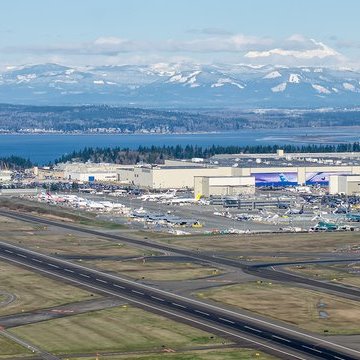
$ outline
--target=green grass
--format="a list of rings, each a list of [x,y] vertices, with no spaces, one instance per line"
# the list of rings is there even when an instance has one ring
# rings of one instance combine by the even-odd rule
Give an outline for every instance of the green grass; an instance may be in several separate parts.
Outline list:
[[[346,265],[342,264],[340,265],[311,265],[293,266],[289,266],[285,268],[286,270],[297,273],[305,277],[307,277],[335,282],[338,282],[342,284],[360,287],[360,277],[356,274],[349,273],[352,269],[352,264]]]
[[[11,329],[14,334],[46,350],[57,354],[92,353],[110,351],[140,351],[145,350],[160,351],[164,348],[179,348],[220,344],[225,341],[216,336],[180,323],[144,311],[130,306],[124,306],[115,308],[53,320],[19,327]]]
[[[10,340],[0,335],[0,359],[5,359],[11,357],[21,357],[32,354],[30,351]]]
[[[25,212],[29,213],[30,212],[36,213],[38,215],[46,216],[54,218],[54,220],[62,220],[71,222],[75,222],[81,225],[93,227],[98,227],[111,230],[112,229],[122,229],[127,228],[123,225],[96,219],[96,214],[82,211],[75,211],[69,208],[61,208],[56,206],[29,200],[17,198],[16,199],[0,198],[0,205],[7,208],[11,210],[16,210]]]
[[[108,221],[110,222],[105,221],[95,220],[85,219],[87,220],[83,220],[79,221],[80,226],[81,225],[95,227],[99,227],[103,229],[114,230],[120,229],[124,229],[128,228],[124,225],[112,222]]]
[[[124,355],[114,355],[108,356],[101,354],[100,359],[117,360],[126,360],[130,359],[143,360],[160,360],[164,359],[175,360],[252,360],[256,359],[261,360],[275,360],[275,358],[269,355],[259,352],[255,350],[245,349],[236,349],[232,348],[230,349],[217,349],[209,350],[191,351],[176,353],[167,353],[163,352],[158,354],[145,354],[141,355],[137,354],[131,355],[130,354]],[[73,359],[74,360],[93,360],[93,358],[85,358],[81,357],[83,358]]]
[[[137,260],[125,261],[113,261],[103,260],[82,262],[87,266],[91,267],[95,266],[101,270],[128,276],[137,279],[141,279],[159,281],[177,281],[204,278],[220,274],[223,272],[213,267],[189,263],[176,262],[154,261],[149,260],[145,262],[141,259]]]
[[[359,243],[359,234],[356,232],[334,232],[332,233],[318,233],[266,234],[266,237],[262,234],[221,235],[211,236],[211,237],[203,235],[197,236],[174,237],[162,238],[156,239],[160,242],[167,243],[189,249],[200,249],[203,251],[218,252],[222,253],[229,252],[229,256],[231,257],[241,252],[249,254],[252,256],[263,256],[265,251],[269,256],[275,255],[276,257],[280,252],[284,258],[294,253],[307,254],[303,258],[308,258],[319,252],[333,252],[341,251]]]
[[[0,315],[7,315],[26,311],[30,311],[42,308],[45,308],[82,300],[92,299],[91,293],[74,286],[61,283],[24,269],[8,264],[4,262],[0,262],[0,290],[13,294],[17,297],[15,301],[3,307],[0,307]]]
[[[273,284],[269,282],[250,283],[220,287],[206,291],[197,294],[198,298],[209,299],[244,309],[298,326],[309,331],[331,335],[349,335],[360,334],[360,306],[359,302],[316,291],[279,284]],[[320,311],[324,311],[328,314],[327,318],[320,318]]]

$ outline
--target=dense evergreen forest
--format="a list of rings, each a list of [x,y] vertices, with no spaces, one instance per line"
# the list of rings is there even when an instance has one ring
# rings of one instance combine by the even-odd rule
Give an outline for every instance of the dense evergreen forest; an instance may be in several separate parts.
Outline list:
[[[310,110],[306,111],[298,110],[287,111],[283,110],[261,111],[220,110],[202,111],[191,110],[187,111],[161,110],[119,107],[104,105],[60,106],[40,106],[0,104],[0,132],[13,132],[17,133],[40,132],[104,133],[133,133],[146,132],[157,133],[229,131],[235,131],[240,129],[259,128],[282,128],[344,126],[360,126],[360,110],[335,110],[322,111]]]
[[[242,153],[247,154],[274,153],[279,149],[284,149],[286,153],[320,153],[329,152],[333,153],[340,152],[360,152],[360,143],[356,142],[351,144],[325,145],[304,145],[300,146],[292,145],[268,145],[246,146],[221,146],[201,147],[189,145],[183,147],[179,145],[175,146],[165,146],[161,147],[157,146],[145,147],[141,146],[134,150],[119,147],[111,148],[88,148],[63,156],[55,161],[57,163],[75,160],[83,162],[89,161],[97,163],[102,162],[107,162],[121,164],[135,164],[141,162],[153,164],[159,164],[163,163],[165,159],[190,159],[195,157],[206,158],[219,154],[238,154]]]
[[[33,164],[29,159],[25,159],[21,157],[15,156],[11,156],[7,157],[1,157],[0,160],[0,169],[18,170],[19,169],[32,168]]]

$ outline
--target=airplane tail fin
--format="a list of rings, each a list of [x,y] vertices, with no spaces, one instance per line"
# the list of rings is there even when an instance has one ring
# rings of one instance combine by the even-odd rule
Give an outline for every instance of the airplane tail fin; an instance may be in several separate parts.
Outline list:
[[[288,182],[289,181],[287,177],[282,173],[280,174],[279,175],[280,181],[283,182]]]

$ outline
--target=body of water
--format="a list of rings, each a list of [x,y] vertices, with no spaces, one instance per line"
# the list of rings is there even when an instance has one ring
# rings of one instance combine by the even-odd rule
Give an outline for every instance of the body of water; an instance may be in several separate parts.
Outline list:
[[[88,147],[126,147],[135,149],[139,146],[188,145],[196,145],[204,147],[214,145],[236,145],[241,146],[248,145],[301,144],[333,144],[359,141],[360,127],[343,127],[339,128],[312,128],[280,129],[253,129],[230,132],[206,134],[136,134],[92,135],[88,134],[80,135],[38,134],[29,135],[11,134],[0,134],[0,157],[4,156],[15,155],[27,158],[40,165],[46,164],[65,154]]]

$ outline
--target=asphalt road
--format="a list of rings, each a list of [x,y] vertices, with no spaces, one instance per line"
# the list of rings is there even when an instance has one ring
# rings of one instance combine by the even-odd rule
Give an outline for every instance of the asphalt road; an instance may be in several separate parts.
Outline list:
[[[120,277],[111,275],[49,256],[17,246],[11,245],[0,241],[0,258],[41,272],[45,274],[76,283],[100,292],[119,297],[144,308],[187,323],[213,331],[233,339],[244,340],[256,347],[261,348],[285,359],[304,359],[353,360],[360,359],[360,352],[318,337],[280,325],[236,312],[225,309],[190,298],[188,298]]]
[[[258,267],[254,265],[245,264],[228,258],[220,257],[215,254],[211,255],[198,251],[188,250],[155,242],[150,240],[140,240],[90,229],[62,222],[45,219],[30,215],[22,214],[10,211],[0,210],[0,215],[5,216],[19,220],[24,221],[39,223],[51,226],[56,226],[70,230],[89,234],[102,237],[114,241],[119,241],[133,245],[148,248],[153,250],[157,250],[171,254],[175,254],[206,262],[213,265],[220,265],[240,269],[246,273],[263,278],[284,282],[294,283],[332,292],[339,296],[349,297],[353,299],[360,299],[360,290],[340,285],[307,278],[297,275],[279,271],[272,267]]]

